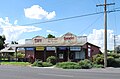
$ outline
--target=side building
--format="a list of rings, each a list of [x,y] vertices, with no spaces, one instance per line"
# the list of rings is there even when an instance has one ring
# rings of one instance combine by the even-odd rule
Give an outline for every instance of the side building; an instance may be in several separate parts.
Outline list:
[[[25,40],[25,44],[18,47],[16,48],[25,48],[25,58],[26,58],[30,59],[28,58],[32,57],[34,61],[38,59],[43,61],[47,61],[46,60],[49,56],[53,56],[57,57],[57,62],[74,61],[79,61],[85,59],[92,59],[93,55],[100,53],[100,47],[97,46],[87,42],[87,37],[85,36],[77,36],[73,34],[68,32],[69,33],[67,33],[60,37],[54,38],[45,38],[41,36],[37,36],[31,39],[27,39]]]

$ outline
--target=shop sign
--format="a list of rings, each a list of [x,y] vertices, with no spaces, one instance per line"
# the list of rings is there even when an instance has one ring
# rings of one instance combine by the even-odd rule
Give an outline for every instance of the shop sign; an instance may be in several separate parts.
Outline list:
[[[54,48],[56,47],[46,47],[46,50],[51,50],[51,51],[56,49]]]
[[[42,50],[43,52],[44,48],[44,47],[39,46],[35,48],[37,49],[35,50],[40,50],[41,51]]]
[[[70,47],[70,51],[80,51],[81,49],[81,47]]]
[[[59,47],[59,50],[66,50],[66,47]]]
[[[28,48],[25,49],[27,50],[34,50],[34,48],[30,47]]]
[[[73,37],[64,37],[64,40],[73,40],[75,38]]]
[[[42,39],[34,39],[35,43],[43,42],[42,41]]]

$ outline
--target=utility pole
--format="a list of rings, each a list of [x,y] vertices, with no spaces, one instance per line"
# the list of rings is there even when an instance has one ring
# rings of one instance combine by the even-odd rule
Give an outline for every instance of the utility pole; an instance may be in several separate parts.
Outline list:
[[[110,5],[114,5],[116,3],[113,3],[107,4],[107,0],[104,0],[104,4],[95,5],[98,7],[99,6],[104,6],[104,68],[108,67],[107,66],[107,6]]]

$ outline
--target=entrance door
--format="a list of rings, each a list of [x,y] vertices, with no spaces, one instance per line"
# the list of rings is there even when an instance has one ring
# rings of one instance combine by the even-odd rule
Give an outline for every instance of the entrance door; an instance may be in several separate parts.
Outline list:
[[[35,58],[40,60],[44,61],[44,51],[36,51],[35,56]]]
[[[68,60],[68,51],[67,47],[63,47],[65,46],[61,47],[58,47],[57,52],[58,61],[60,62],[64,62]]]
[[[62,51],[58,53],[58,57],[60,62],[64,62],[67,61],[68,57],[67,52],[66,51]]]

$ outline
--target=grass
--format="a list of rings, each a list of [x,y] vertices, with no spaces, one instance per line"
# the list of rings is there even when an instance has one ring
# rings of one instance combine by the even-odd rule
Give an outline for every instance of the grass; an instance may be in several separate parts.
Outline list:
[[[1,65],[8,65],[21,66],[25,66],[32,65],[30,63],[26,62],[1,62]]]

